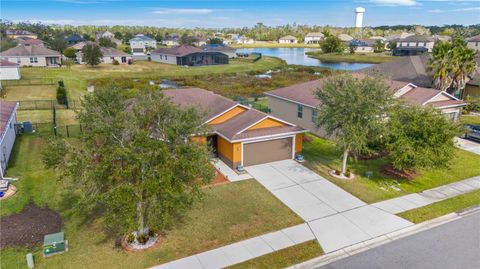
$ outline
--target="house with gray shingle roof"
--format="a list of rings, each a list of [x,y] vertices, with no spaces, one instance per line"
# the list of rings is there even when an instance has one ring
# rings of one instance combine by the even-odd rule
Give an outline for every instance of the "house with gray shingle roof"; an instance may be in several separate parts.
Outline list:
[[[101,62],[107,64],[111,64],[115,61],[116,61],[120,64],[131,64],[133,61],[132,55],[119,50],[114,48],[100,47],[100,49],[102,53],[102,57]],[[83,54],[81,50],[76,53],[76,58],[78,63],[82,64],[86,64],[83,60]]]
[[[31,66],[36,67],[57,66],[61,65],[61,53],[47,48],[42,45],[31,45],[27,46],[23,45],[20,45],[2,52],[0,52],[0,58],[11,62],[19,64],[19,66]]]
[[[17,63],[13,63],[6,60],[0,59],[0,80],[18,80],[21,78],[19,66]]]
[[[304,41],[305,44],[318,44],[324,38],[324,34],[320,32],[310,32],[305,36]]]
[[[286,35],[288,36],[284,36],[280,38],[278,42],[282,44],[294,44],[298,43],[298,39],[295,37],[291,35]]]
[[[230,167],[235,168],[269,162],[295,158],[297,154],[301,153],[303,135],[307,130],[283,120],[235,102],[229,99],[209,91],[198,88],[187,88],[183,89],[169,89],[163,91],[164,95],[170,98],[171,102],[184,108],[194,107],[204,113],[204,124],[211,126],[211,132],[195,139],[207,143],[212,147],[212,151],[216,156]]]
[[[312,81],[301,83],[267,92],[268,104],[272,115],[295,124],[312,132],[320,136],[325,136],[326,132],[315,125],[316,119],[317,111],[321,103],[315,96],[315,90],[322,88],[325,79],[321,79]],[[401,100],[404,100],[407,104],[424,106],[429,105],[434,107],[450,117],[456,121],[460,115],[461,109],[466,103],[445,92],[430,88],[419,87],[411,83],[402,81],[392,80],[387,80],[394,97]],[[354,76],[361,78],[366,75],[354,72]]]
[[[169,48],[160,48],[151,53],[151,60],[157,62],[169,64],[179,65],[186,66],[197,66],[212,65],[229,64],[229,56],[223,52],[217,51],[213,51],[205,50],[195,47],[187,45],[181,45]]]
[[[157,48],[157,44],[156,40],[150,37],[146,36],[142,34],[137,34],[134,38],[130,39],[129,42],[131,49],[131,53],[134,55],[144,55],[147,53],[148,49],[155,49]]]
[[[393,51],[393,55],[398,56],[418,55],[427,52],[431,52],[435,43],[435,38],[423,35],[413,35],[396,41],[396,47]]]

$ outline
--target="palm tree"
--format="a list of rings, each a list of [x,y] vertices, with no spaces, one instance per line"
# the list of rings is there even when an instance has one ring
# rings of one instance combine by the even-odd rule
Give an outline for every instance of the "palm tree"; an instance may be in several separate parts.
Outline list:
[[[452,44],[443,42],[438,42],[434,47],[432,51],[432,57],[429,61],[427,67],[427,71],[433,71],[433,87],[437,89],[442,91],[446,91],[452,84],[453,80],[451,74],[451,60]]]
[[[462,46],[456,46],[453,50],[453,59],[454,59],[452,68],[453,86],[458,92],[458,95],[463,99],[463,93],[467,83],[470,81],[477,67],[476,60],[476,52],[472,49]]]
[[[463,92],[466,85],[471,78],[477,67],[476,62],[476,52],[473,50],[466,47],[466,42],[460,38],[456,38],[450,43],[440,42],[435,45],[432,51],[432,57],[429,62],[427,68],[428,71],[433,71],[433,86],[442,91],[446,91],[450,88],[452,88],[458,97],[463,98]]]

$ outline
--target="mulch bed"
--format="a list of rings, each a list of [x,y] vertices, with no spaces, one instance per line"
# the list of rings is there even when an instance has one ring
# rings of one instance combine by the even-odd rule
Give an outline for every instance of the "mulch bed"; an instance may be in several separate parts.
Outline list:
[[[393,167],[393,165],[389,164],[382,166],[380,170],[384,175],[389,176],[394,178],[411,180],[412,179],[418,176],[419,174],[418,172],[414,170],[410,171],[399,170]]]
[[[23,209],[24,210],[20,213],[0,218],[0,248],[15,246],[22,247],[32,247],[39,244],[42,244],[44,235],[61,231],[63,224],[61,216],[57,213],[47,207],[39,208],[31,202]]]
[[[215,168],[214,167],[216,174],[215,178],[211,181],[209,185],[214,185],[212,186],[228,183],[230,182],[224,175]]]

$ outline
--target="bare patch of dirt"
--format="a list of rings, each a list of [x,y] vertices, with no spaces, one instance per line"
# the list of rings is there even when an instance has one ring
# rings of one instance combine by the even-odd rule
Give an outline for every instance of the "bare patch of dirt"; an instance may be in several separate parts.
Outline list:
[[[394,178],[410,180],[418,176],[419,174],[417,171],[413,170],[401,170],[397,169],[390,164],[388,164],[381,167],[381,171],[384,175],[389,176]]]
[[[22,247],[31,247],[43,243],[44,235],[61,231],[63,224],[62,218],[58,213],[47,207],[39,208],[31,202],[23,209],[24,210],[20,213],[0,218],[0,248],[15,246]]]

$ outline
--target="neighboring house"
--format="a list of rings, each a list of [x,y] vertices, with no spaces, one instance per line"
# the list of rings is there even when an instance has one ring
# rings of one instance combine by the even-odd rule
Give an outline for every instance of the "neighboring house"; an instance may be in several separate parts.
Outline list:
[[[162,40],[162,44],[168,46],[178,46],[179,44],[179,37],[177,36],[167,36],[166,38]]]
[[[316,89],[321,89],[324,79],[319,79],[274,90],[266,93],[271,114],[275,116],[296,124],[301,127],[307,129],[320,136],[326,136],[326,132],[323,129],[316,127],[317,110],[321,102],[316,98],[314,93]],[[418,87],[412,83],[397,81],[389,81],[390,86],[395,98],[401,99],[412,105],[430,105],[442,111],[441,112],[456,121],[461,114],[461,108],[468,104],[444,92],[435,89]]]
[[[202,37],[198,37],[196,42],[194,42],[194,45],[197,47],[199,47],[207,45],[207,41],[208,41],[207,39]]]
[[[10,62],[6,60],[0,59],[0,80],[18,80],[21,78],[19,66],[17,63]]]
[[[386,39],[387,42],[393,41],[395,42],[399,40],[401,40],[414,35],[413,33],[402,32],[402,33],[394,35],[387,36]]]
[[[355,53],[373,53],[374,51],[373,42],[375,41],[367,41],[356,39],[354,39],[349,42],[349,46],[355,48]]]
[[[131,49],[131,53],[134,55],[144,55],[149,51],[146,49],[151,48],[155,49],[157,48],[157,44],[156,40],[150,37],[146,36],[142,34],[137,34],[134,38],[130,39],[129,42]]]
[[[18,106],[17,102],[0,101],[0,179],[4,179],[8,164],[16,137],[15,125],[17,121],[16,120],[16,113]]]
[[[194,107],[205,113],[204,122],[211,127],[211,133],[201,137],[196,137],[195,140],[209,144],[212,148],[212,152],[230,167],[235,169],[241,166],[247,166],[293,158],[302,151],[302,145],[303,135],[307,130],[275,117],[237,103],[229,99],[206,90],[197,88],[189,88],[185,89],[172,89],[162,91],[166,96],[170,97],[172,102],[182,107]]]
[[[131,64],[133,61],[132,55],[129,54],[114,48],[101,47],[100,49],[102,53],[102,57],[101,62],[107,64],[111,64],[116,60],[120,64]],[[80,51],[76,53],[77,61],[77,62],[81,64],[86,64],[83,60],[83,53]]]
[[[235,40],[234,38],[235,43],[240,44],[244,44],[248,45],[249,44],[254,44],[255,42],[255,40],[254,39],[243,36],[238,36]]]
[[[17,45],[23,45],[27,46],[34,45],[44,46],[44,42],[42,40],[38,39],[36,39],[28,37],[19,37],[15,39]]]
[[[467,38],[467,47],[473,49],[478,52],[480,52],[480,35],[476,35],[478,36],[472,36],[474,37]]]
[[[288,36],[281,37],[278,42],[282,44],[294,44],[298,43],[298,39],[295,37],[290,35],[286,35]]]
[[[429,54],[422,54],[422,55],[402,57],[394,61],[379,64],[363,69],[362,72],[370,74],[379,73],[393,80],[406,81],[410,82],[418,86],[428,88],[432,87],[433,76],[431,72],[427,71],[428,62],[431,57]],[[465,91],[464,96],[470,95],[471,96],[480,96],[480,55],[476,57],[477,64],[477,68],[471,79],[467,84]],[[456,97],[462,97],[461,95]]]
[[[427,52],[431,52],[433,48],[435,42],[434,38],[428,36],[420,35],[413,35],[397,41],[396,43],[396,47],[393,51],[393,56],[408,56],[421,54]]]
[[[37,35],[29,31],[23,30],[6,30],[6,35],[8,38],[15,39],[19,37],[26,37],[36,39],[37,37]]]
[[[452,38],[451,36],[443,35],[433,35],[433,39],[436,41],[449,42],[453,39]]]
[[[114,35],[114,34],[109,31],[104,31],[106,32],[100,32],[96,34],[96,41],[99,41],[100,38],[107,38],[111,40],[111,41],[117,45],[121,45],[122,44],[121,40],[116,39]]]
[[[43,46],[35,45],[27,46],[21,45],[7,50],[0,53],[0,59],[5,59],[10,62],[16,63],[22,66],[44,67],[47,66],[57,66],[61,65],[61,53],[47,48]]]
[[[344,34],[340,34],[339,36],[338,34],[338,38],[342,41],[345,42],[349,42],[354,39],[352,38],[354,37],[349,36],[351,35]]]
[[[215,51],[205,51],[199,48],[191,46],[185,45],[182,45],[169,48],[160,48],[151,53],[151,60],[162,63],[178,65],[187,66],[197,66],[210,65],[229,64],[229,56],[221,52]]]
[[[84,41],[77,43],[69,47],[70,48],[72,48],[76,50],[77,52],[82,50],[84,46],[88,44],[89,43],[93,43],[95,42],[87,41]]]
[[[324,34],[320,32],[312,32],[310,33],[309,33],[305,36],[304,41],[305,44],[317,44],[324,39]]]
[[[226,54],[230,58],[237,58],[236,49],[228,46],[223,45],[209,44],[211,45],[206,45],[201,47],[204,51],[219,52]]]
[[[69,46],[76,44],[80,42],[88,41],[80,35],[78,34],[74,34],[67,37],[65,37],[65,40]]]
[[[370,39],[368,40],[373,40],[377,41],[375,40],[380,40],[384,42],[386,41],[386,38],[381,36],[372,36],[368,38]]]

